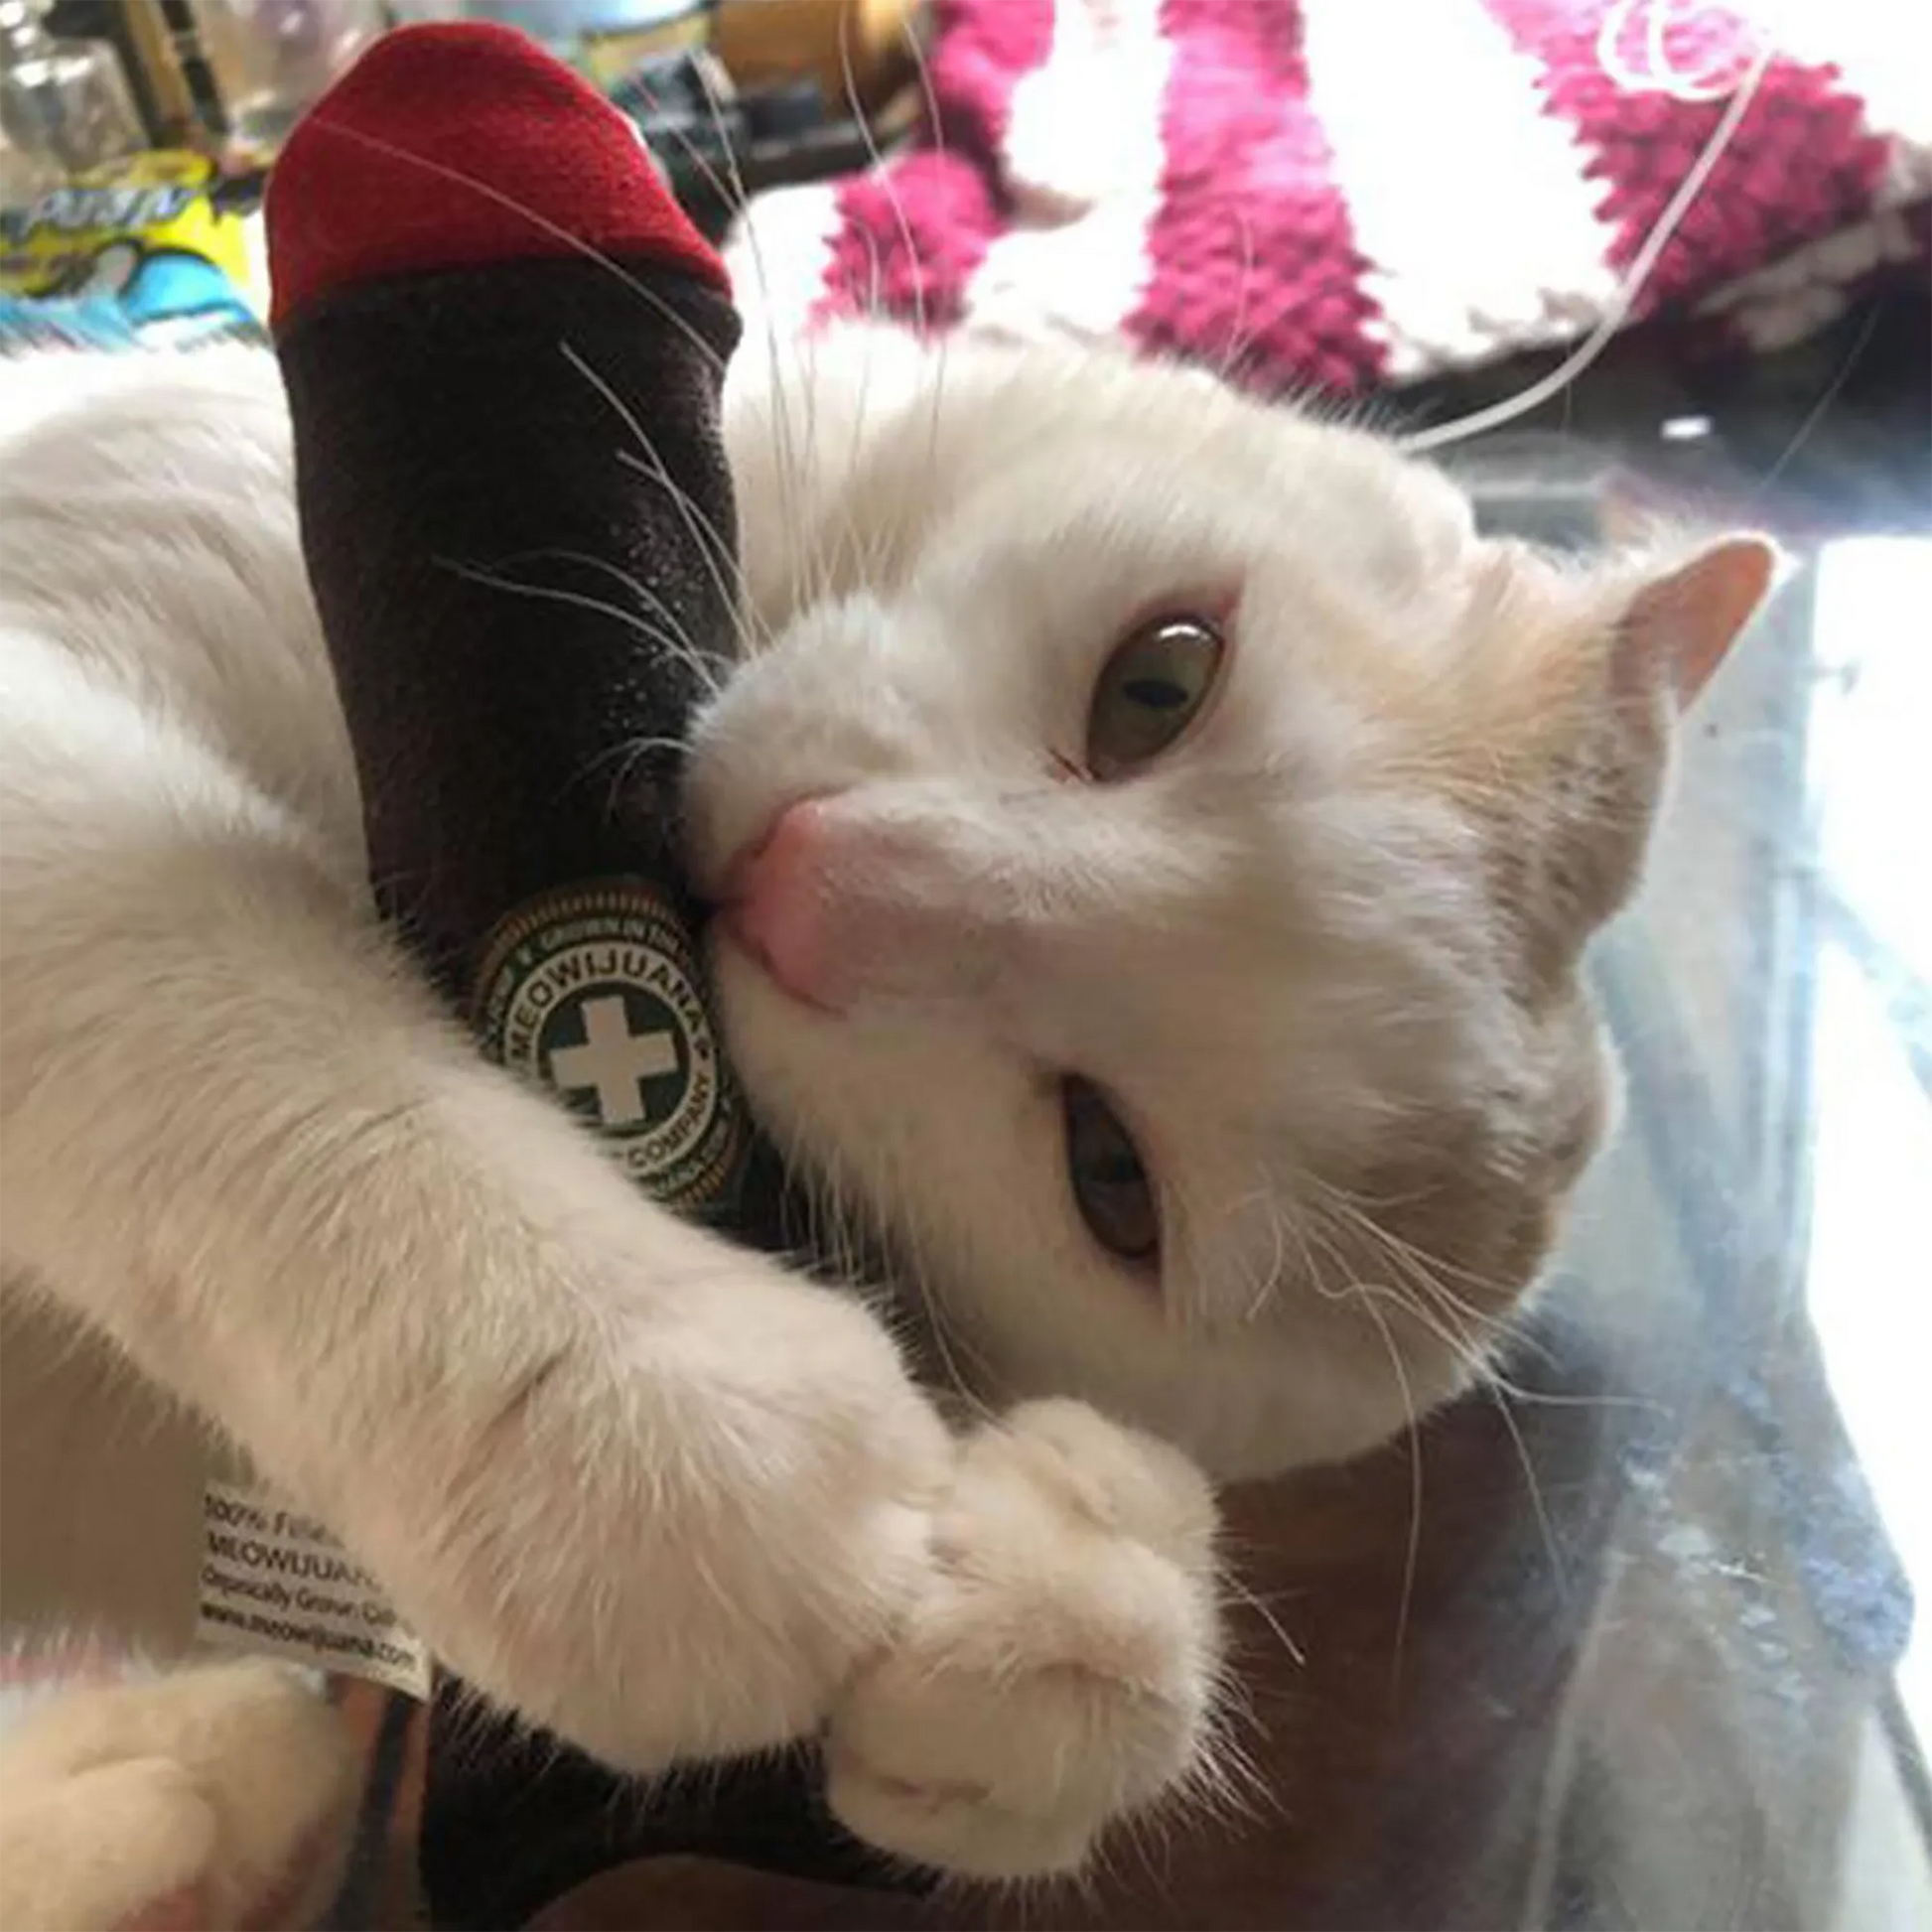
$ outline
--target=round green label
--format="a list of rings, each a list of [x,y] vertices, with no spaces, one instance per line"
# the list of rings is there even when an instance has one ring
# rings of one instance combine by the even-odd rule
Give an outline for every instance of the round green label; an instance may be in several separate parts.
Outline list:
[[[748,1112],[720,1052],[694,942],[669,898],[643,880],[624,878],[562,889],[525,904],[498,926],[485,947],[472,1002],[472,1024],[488,1055],[544,1084],[615,1146],[631,1177],[659,1198],[678,1207],[709,1206],[729,1196],[750,1144]]]

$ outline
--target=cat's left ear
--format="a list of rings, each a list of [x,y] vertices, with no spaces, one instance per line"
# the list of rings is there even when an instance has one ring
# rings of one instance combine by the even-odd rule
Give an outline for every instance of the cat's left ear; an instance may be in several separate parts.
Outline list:
[[[1733,534],[1712,542],[1686,560],[1675,561],[1635,589],[1618,623],[1617,655],[1632,681],[1651,687],[1661,678],[1673,692],[1679,707],[1688,707],[1704,689],[1771,589],[1781,567],[1781,553],[1768,538],[1755,534]]]

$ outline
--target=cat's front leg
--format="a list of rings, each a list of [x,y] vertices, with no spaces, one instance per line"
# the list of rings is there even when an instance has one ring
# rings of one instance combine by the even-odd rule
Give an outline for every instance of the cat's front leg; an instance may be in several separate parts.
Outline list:
[[[953,1476],[954,1444],[868,1311],[650,1206],[554,1106],[481,1062],[375,931],[354,880],[334,873],[303,828],[201,744],[52,653],[16,650],[0,724],[0,1259],[111,1338],[146,1374],[223,1424],[290,1499],[333,1524],[443,1660],[485,1692],[624,1767],[765,1745],[812,1730],[857,1666],[891,1638],[923,1579],[929,1519]]]
[[[935,1521],[932,1574],[893,1645],[858,1678],[835,1710],[827,1744],[830,1803],[852,1831],[881,1848],[943,1869],[994,1879],[1078,1871],[1109,1828],[1173,1796],[1207,1767],[1221,1658],[1214,1551],[1216,1513],[1206,1481],[1173,1449],[1110,1424],[1077,1402],[1027,1404],[967,1439],[955,1489]]]

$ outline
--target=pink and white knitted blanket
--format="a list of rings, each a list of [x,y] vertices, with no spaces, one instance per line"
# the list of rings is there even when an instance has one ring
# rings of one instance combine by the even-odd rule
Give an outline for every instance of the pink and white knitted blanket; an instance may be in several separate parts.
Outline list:
[[[1124,342],[1221,367],[1259,385],[1361,392],[1583,337],[1606,314],[1626,272],[1764,48],[1775,50],[1731,140],[1644,284],[1632,315],[1681,317],[1762,348],[1797,340],[1840,315],[1856,289],[1885,271],[1922,272],[1932,227],[1932,7],[1923,0],[939,0],[929,70],[937,124],[916,148],[870,174],[759,197],[734,242],[734,269],[753,328],[798,329],[837,313],[879,312],[921,326]]]

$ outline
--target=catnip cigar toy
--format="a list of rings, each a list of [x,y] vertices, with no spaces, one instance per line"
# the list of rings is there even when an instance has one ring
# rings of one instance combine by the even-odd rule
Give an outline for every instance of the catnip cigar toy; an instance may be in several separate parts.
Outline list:
[[[675,746],[706,672],[730,647],[733,502],[717,431],[718,384],[739,329],[723,267],[662,187],[629,124],[572,73],[510,30],[475,24],[406,29],[378,43],[294,133],[275,174],[268,210],[274,332],[293,414],[302,540],[358,764],[372,883],[380,905],[496,1057],[541,1079],[612,1137],[637,1181],[668,1201],[703,1212],[738,1201],[753,1141],[710,1026],[677,856]]]
[[[675,747],[707,673],[731,647],[734,518],[717,422],[719,383],[739,328],[723,266],[678,208],[628,122],[567,69],[509,30],[476,23],[405,28],[379,41],[298,127],[279,160],[268,202],[273,331],[292,410],[302,539],[358,766],[375,900],[493,1056],[546,1085],[611,1139],[641,1187],[763,1246],[790,1246],[782,1174],[758,1139],[720,1051],[678,858]],[[422,1861],[432,1914],[444,1923],[513,1924],[600,1865],[656,1851],[699,1852],[831,1878],[875,1868],[827,1820],[809,1767],[794,1759],[739,1768],[647,1805],[557,1745],[453,1716],[446,1692],[433,1730]]]

